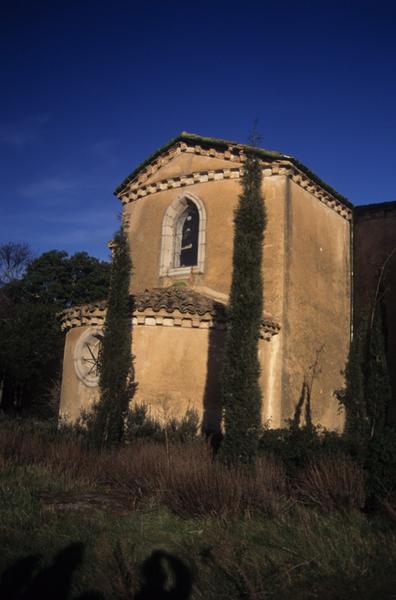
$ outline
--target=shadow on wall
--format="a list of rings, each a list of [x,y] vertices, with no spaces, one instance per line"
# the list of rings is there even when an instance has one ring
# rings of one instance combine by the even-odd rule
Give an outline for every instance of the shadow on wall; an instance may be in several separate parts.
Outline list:
[[[221,425],[222,417],[221,394],[221,378],[223,366],[223,361],[225,337],[225,328],[214,327],[209,330],[207,364],[207,371],[203,403],[203,412],[202,431],[207,438],[210,438],[212,445],[215,449],[219,444],[221,440]],[[217,302],[214,307],[215,313],[213,317],[214,322],[219,326],[225,323],[225,306]]]
[[[84,544],[77,542],[70,545],[56,554],[51,564],[47,567],[40,569],[40,564],[42,559],[41,555],[33,555],[20,559],[2,574],[0,582],[0,598],[7,600],[37,600],[46,599],[67,600],[71,598],[73,576],[78,567],[82,564],[84,553]],[[178,558],[168,553],[161,551],[155,551],[143,562],[140,572],[140,590],[134,595],[131,589],[125,590],[125,597],[134,600],[189,600],[192,588],[192,576],[189,568]],[[77,600],[101,600],[105,598],[99,591],[89,590],[73,598]]]

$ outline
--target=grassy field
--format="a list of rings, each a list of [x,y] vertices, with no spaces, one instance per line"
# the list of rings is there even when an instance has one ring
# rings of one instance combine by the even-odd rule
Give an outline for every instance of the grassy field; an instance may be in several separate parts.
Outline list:
[[[329,457],[313,462],[291,478],[277,459],[270,455],[261,457],[256,472],[227,470],[213,462],[209,451],[203,443],[168,446],[146,442],[132,444],[115,452],[98,454],[87,451],[78,439],[38,432],[24,426],[7,424],[0,431],[0,570],[3,574],[0,590],[1,598],[135,598],[248,599],[285,598],[308,599],[396,599],[396,527],[390,502],[387,512],[364,513],[364,476],[356,465],[343,456]]]

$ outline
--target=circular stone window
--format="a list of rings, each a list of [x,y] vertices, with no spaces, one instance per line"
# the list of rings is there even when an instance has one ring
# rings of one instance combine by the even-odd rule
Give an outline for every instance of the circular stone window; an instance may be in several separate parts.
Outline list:
[[[90,328],[81,335],[76,345],[74,355],[74,364],[77,375],[84,384],[90,387],[96,387],[99,381],[98,360],[99,351],[103,335],[103,330],[100,328]]]

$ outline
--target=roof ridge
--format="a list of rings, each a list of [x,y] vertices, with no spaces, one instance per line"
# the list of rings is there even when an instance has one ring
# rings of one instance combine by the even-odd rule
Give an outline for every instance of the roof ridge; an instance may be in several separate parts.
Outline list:
[[[115,190],[114,193],[116,195],[142,170],[167,150],[177,143],[184,141],[199,142],[203,144],[209,144],[226,147],[233,146],[242,149],[246,148],[251,151],[257,152],[264,156],[275,158],[280,158],[289,159],[292,158],[277,151],[261,148],[257,148],[238,142],[219,138],[202,136],[198,134],[183,131],[160,147],[134,169],[121,183]]]
[[[241,150],[250,152],[260,157],[290,161],[296,168],[300,170],[314,182],[320,186],[348,207],[353,209],[353,204],[344,196],[338,192],[314,173],[306,166],[291,155],[281,153],[277,151],[260,148],[246,144],[220,138],[202,136],[198,134],[183,131],[159,148],[133,170],[121,183],[115,190],[114,193],[117,197],[121,192],[136,176],[140,172],[162,154],[179,142],[198,142],[205,145],[213,145],[224,149],[232,146]]]

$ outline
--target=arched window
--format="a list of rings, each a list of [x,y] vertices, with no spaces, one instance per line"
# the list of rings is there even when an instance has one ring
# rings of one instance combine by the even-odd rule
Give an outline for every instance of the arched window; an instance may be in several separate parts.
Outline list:
[[[162,231],[160,270],[160,276],[168,276],[186,274],[192,272],[203,272],[206,235],[206,213],[202,202],[196,197],[187,193],[175,200],[168,208],[164,216]]]
[[[187,206],[176,222],[175,228],[174,245],[174,253],[173,268],[197,266],[198,258],[198,246],[199,224],[199,215],[197,207],[192,201],[187,199]]]

